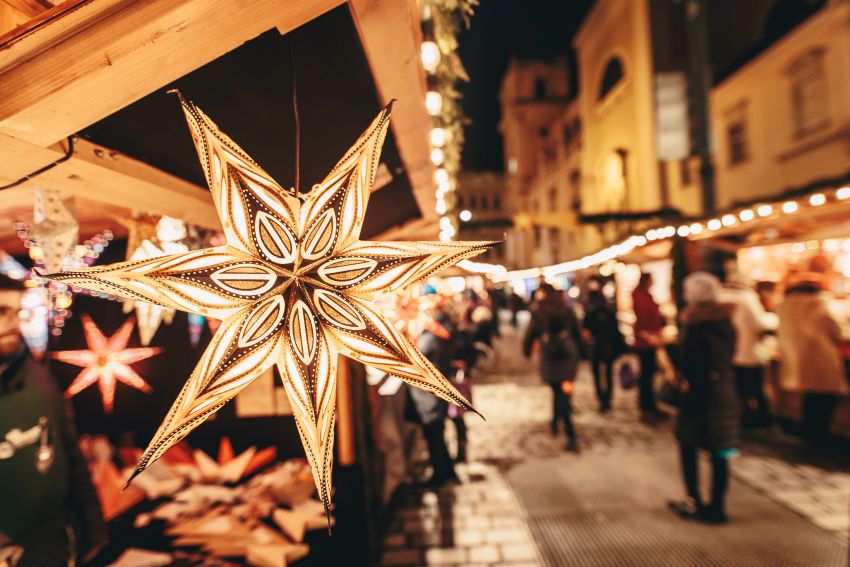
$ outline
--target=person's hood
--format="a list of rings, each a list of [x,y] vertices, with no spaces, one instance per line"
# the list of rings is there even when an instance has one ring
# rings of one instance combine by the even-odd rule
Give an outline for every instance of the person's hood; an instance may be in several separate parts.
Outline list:
[[[717,322],[730,319],[734,309],[734,305],[723,303],[697,303],[689,304],[683,311],[681,317],[682,322],[687,325],[711,322]]]

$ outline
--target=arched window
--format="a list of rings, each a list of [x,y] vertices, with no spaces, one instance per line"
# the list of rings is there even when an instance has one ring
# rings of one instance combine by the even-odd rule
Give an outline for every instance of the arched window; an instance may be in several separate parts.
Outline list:
[[[538,77],[535,81],[534,90],[534,98],[537,100],[544,100],[547,96],[547,90],[546,79]]]
[[[619,82],[623,79],[624,73],[622,62],[619,57],[615,56],[608,60],[602,78],[599,91],[598,100],[604,99]]]

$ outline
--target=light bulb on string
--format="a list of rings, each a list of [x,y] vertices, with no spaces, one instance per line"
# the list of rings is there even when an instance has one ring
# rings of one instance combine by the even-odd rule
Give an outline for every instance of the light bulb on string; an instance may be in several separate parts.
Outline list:
[[[434,178],[436,183],[440,185],[444,184],[448,184],[450,181],[449,174],[447,170],[443,168],[440,168],[435,171]]]
[[[431,145],[435,147],[442,147],[445,145],[447,136],[446,135],[446,130],[440,127],[436,127],[431,129],[429,136]]]
[[[442,96],[439,92],[433,91],[428,91],[425,96],[425,104],[428,115],[435,116],[439,115],[442,109]]]
[[[436,71],[441,59],[441,55],[440,50],[436,42],[430,40],[422,42],[420,52],[423,68],[429,73],[433,73]]]
[[[430,155],[432,163],[437,166],[441,165],[445,159],[445,154],[442,149],[438,148],[433,148]]]

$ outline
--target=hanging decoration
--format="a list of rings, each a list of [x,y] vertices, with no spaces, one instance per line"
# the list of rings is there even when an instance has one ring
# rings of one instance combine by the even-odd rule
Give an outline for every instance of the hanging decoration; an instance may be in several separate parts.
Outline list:
[[[34,223],[29,232],[29,236],[38,247],[30,251],[36,253],[34,260],[40,260],[47,271],[54,272],[60,270],[66,257],[77,243],[79,232],[79,225],[68,207],[57,190],[40,187],[36,187],[34,191],[34,207],[33,211]]]
[[[291,194],[278,184],[194,104],[179,97],[225,232],[227,245],[157,258],[49,276],[57,281],[222,319],[219,329],[141,459],[136,475],[275,363],[279,368],[321,499],[330,515],[337,354],[384,370],[463,407],[472,408],[441,373],[369,303],[374,293],[396,291],[457,261],[483,252],[492,243],[388,242],[359,241],[359,236],[389,121],[391,105],[384,109],[320,184],[304,195]]]
[[[477,4],[477,0],[424,0],[420,3],[423,41],[420,47],[421,62],[426,74],[428,89],[425,98],[426,111],[432,116],[432,128],[429,134],[431,149],[430,159],[435,167],[435,211],[439,216],[440,240],[447,242],[455,239],[458,229],[455,192],[460,165],[461,152],[464,142],[464,126],[466,122],[460,103],[461,94],[457,87],[458,83],[469,79],[458,54],[458,36],[463,26],[468,27],[474,8]]]
[[[44,249],[57,250],[57,246],[45,234],[50,232],[49,225],[55,229],[64,214],[70,212],[61,200],[57,202],[59,196],[36,192],[36,210],[41,209],[44,214],[35,214],[36,224],[31,227],[22,222],[15,222],[13,226],[18,236],[24,243],[37,270],[29,270],[27,285],[30,289],[24,298],[27,308],[23,312],[34,316],[27,318],[27,328],[24,332],[24,336],[41,337],[46,333],[56,336],[60,335],[67,318],[71,316],[70,308],[73,302],[73,294],[80,290],[72,290],[65,284],[49,282],[37,273],[48,269],[47,264],[48,258],[53,263],[56,259],[52,253],[46,253]],[[60,271],[75,270],[92,265],[109,244],[113,237],[111,231],[105,230],[80,244],[76,243],[76,235],[70,248],[66,249],[59,265]],[[33,342],[27,341],[30,348],[39,340],[39,345],[32,352],[37,356],[38,350],[46,348],[47,339],[33,338]],[[109,293],[97,293],[97,297],[114,299]],[[46,320],[42,316],[42,308],[46,308]]]
[[[151,215],[137,215],[131,218],[119,218],[118,220],[128,228],[127,259],[133,262],[188,251],[188,247],[181,241],[187,237],[186,225],[180,220],[169,216],[155,217]],[[176,310],[167,308],[144,301],[125,300],[122,308],[126,314],[134,310],[138,321],[140,341],[143,346],[148,346],[162,323],[171,324]]]
[[[447,297],[436,293],[426,293],[422,285],[417,284],[406,288],[397,294],[386,295],[379,297],[375,304],[381,305],[381,310],[389,320],[393,321],[396,328],[410,339],[415,339],[421,335],[423,331],[428,331],[445,340],[450,339],[450,334],[432,315],[434,310],[445,304]]]
[[[152,390],[149,384],[128,365],[158,354],[162,349],[158,347],[127,348],[135,321],[131,318],[124,322],[115,334],[107,338],[87,314],[82,314],[81,319],[87,346],[87,350],[64,351],[52,353],[51,358],[80,367],[85,368],[74,380],[66,391],[65,396],[69,398],[97,382],[99,386],[105,413],[109,414],[113,411],[116,381],[148,393]]]

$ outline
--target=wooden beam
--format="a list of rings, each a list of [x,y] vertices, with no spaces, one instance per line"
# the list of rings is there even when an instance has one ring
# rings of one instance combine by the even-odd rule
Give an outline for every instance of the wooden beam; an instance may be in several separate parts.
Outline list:
[[[46,147],[80,130],[228,52],[269,29],[292,30],[340,4],[341,0],[200,0],[105,0],[86,4],[57,16],[37,32],[12,41],[0,60],[0,132]]]
[[[181,179],[123,154],[84,140],[75,142],[75,153],[71,159],[14,188],[0,191],[0,209],[20,207],[32,203],[32,188],[38,185],[56,188],[66,195],[98,200],[106,205],[160,215],[165,214],[208,228],[220,228],[220,222],[208,189]],[[57,145],[47,148],[0,134],[0,184],[8,184],[64,156],[66,151],[65,145]]]
[[[435,205],[434,168],[430,160],[429,136],[432,122],[424,107],[426,88],[425,78],[420,61],[420,22],[417,2],[413,0],[349,0],[349,6],[370,66],[381,102],[385,104],[392,99],[397,99],[391,123],[401,158],[405,165],[415,198],[423,218],[436,219]]]
[[[34,17],[51,8],[53,8],[53,4],[52,4],[46,0],[3,0],[1,1],[14,9],[29,17]]]

